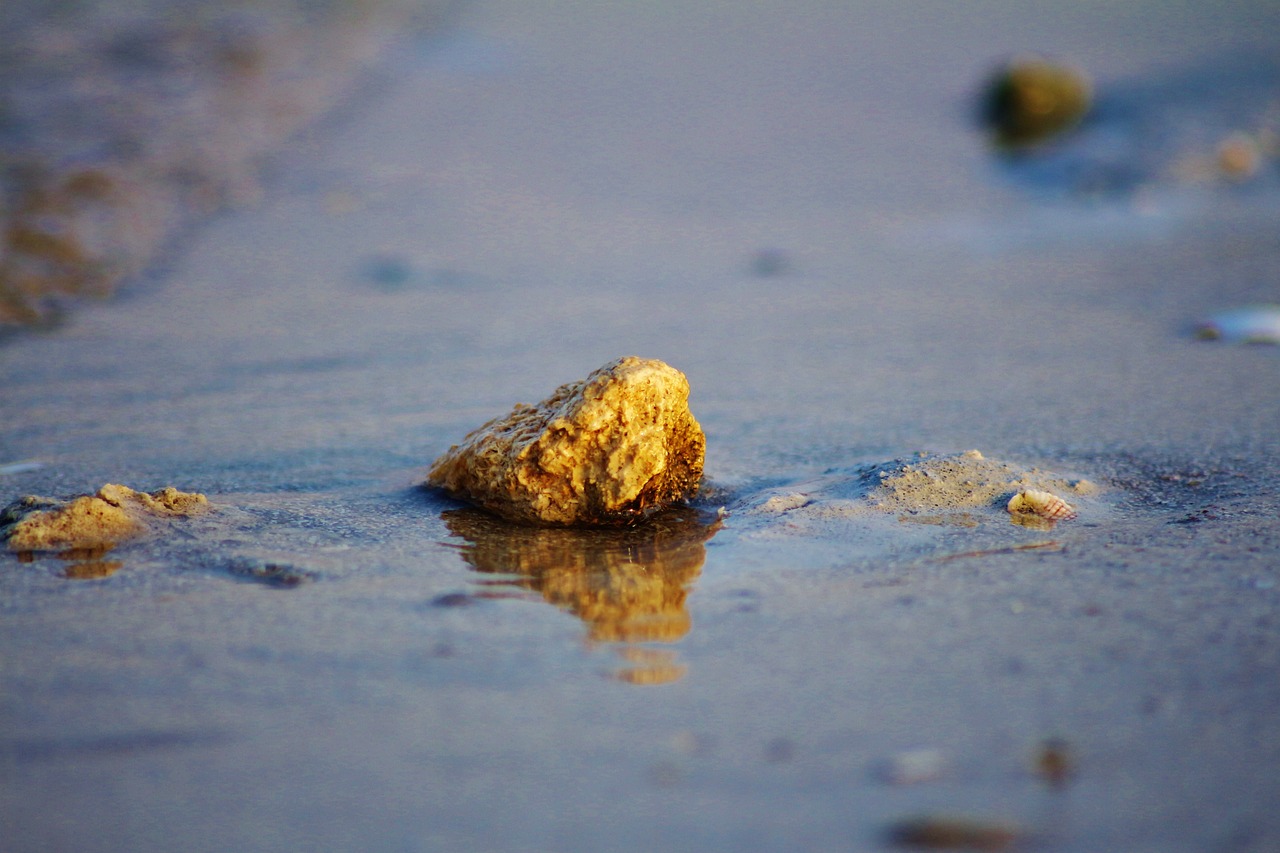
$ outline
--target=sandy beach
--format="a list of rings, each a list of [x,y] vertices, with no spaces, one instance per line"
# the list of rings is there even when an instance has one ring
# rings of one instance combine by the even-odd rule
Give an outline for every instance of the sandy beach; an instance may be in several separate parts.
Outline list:
[[[609,4],[475,0],[450,15],[448,27],[383,54],[376,85],[275,147],[258,196],[200,222],[107,300],[76,302],[58,323],[0,339],[0,505],[23,495],[72,496],[115,482],[148,492],[170,486],[207,495],[210,510],[99,554],[0,554],[0,846],[6,850],[853,851],[919,848],[927,826],[944,849],[1264,853],[1280,846],[1280,346],[1198,339],[1196,324],[1227,310],[1280,303],[1280,7],[1242,0],[1198,9],[1166,4],[887,3]],[[631,354],[663,360],[686,373],[708,447],[702,498],[656,523],[622,531],[545,530],[504,524],[422,486],[430,462],[484,421]],[[996,155],[975,120],[977,94],[999,62],[1028,51],[1067,59],[1092,76],[1096,109],[1071,136],[1025,157]],[[1015,525],[1003,504],[1022,487],[1061,493],[1077,516],[1051,525]],[[1243,137],[1257,148],[1248,174],[1223,159],[1223,144]]]

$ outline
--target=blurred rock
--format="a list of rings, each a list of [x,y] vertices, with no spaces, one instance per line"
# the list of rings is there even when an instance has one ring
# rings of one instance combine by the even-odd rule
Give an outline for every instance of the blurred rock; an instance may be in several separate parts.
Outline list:
[[[289,564],[246,557],[238,557],[230,561],[227,565],[228,572],[235,576],[278,588],[293,588],[317,579],[315,573]]]
[[[510,414],[484,424],[434,462],[426,482],[512,521],[545,525],[614,525],[634,523],[673,503],[695,496],[703,471],[705,444],[704,433],[687,406],[689,387],[684,374],[660,361],[628,357],[609,363],[581,381],[562,386],[535,407],[519,403]]]
[[[1048,738],[1040,744],[1035,755],[1033,767],[1035,774],[1053,788],[1062,788],[1074,777],[1076,764],[1072,749],[1066,741],[1060,738]]]
[[[1068,65],[1051,62],[1035,56],[1017,57],[997,71],[984,87],[982,107],[982,121],[992,134],[992,140],[997,147],[1009,150],[1023,149],[1045,142],[1075,127],[1089,110],[1092,100],[1092,84],[1084,72]]]
[[[1009,66],[993,77],[984,92],[982,123],[989,128],[994,146],[1008,155],[997,160],[1003,175],[1046,200],[1066,194],[1088,198],[1130,198],[1145,214],[1163,210],[1165,189],[1194,188],[1198,197],[1206,188],[1229,191],[1247,185],[1251,192],[1273,192],[1280,183],[1280,117],[1276,97],[1280,81],[1280,59],[1274,52],[1241,48],[1160,72],[1109,81],[1094,87],[1090,103],[1078,126],[1068,125],[1048,136],[1028,135],[1011,122],[1016,112]],[[1003,83],[1005,101],[998,98]]]
[[[1218,145],[1216,151],[1217,169],[1223,177],[1231,181],[1242,182],[1252,178],[1260,171],[1264,157],[1263,150],[1257,139],[1245,132],[1235,132],[1224,138]]]

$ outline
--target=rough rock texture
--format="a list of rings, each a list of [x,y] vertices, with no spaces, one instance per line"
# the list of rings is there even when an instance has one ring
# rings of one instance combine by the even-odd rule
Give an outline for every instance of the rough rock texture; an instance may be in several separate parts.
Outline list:
[[[149,494],[114,484],[106,484],[94,495],[85,495],[66,500],[29,496],[18,499],[0,512],[0,536],[12,551],[31,551],[99,548],[147,533],[153,520],[195,515],[207,509],[209,505],[203,494],[185,493],[170,487]]]
[[[560,387],[546,400],[534,406],[518,404],[509,415],[484,424],[434,462],[426,482],[511,520],[544,525],[604,525],[633,523],[659,509],[697,494],[703,468],[705,445],[703,431],[688,409],[689,385],[683,373],[660,361],[628,357],[609,363],[581,381]]]

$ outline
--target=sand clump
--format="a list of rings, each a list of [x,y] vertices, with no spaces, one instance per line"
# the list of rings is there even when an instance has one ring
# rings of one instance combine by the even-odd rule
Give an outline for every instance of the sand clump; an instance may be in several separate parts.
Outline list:
[[[29,496],[16,500],[0,512],[0,538],[5,540],[10,550],[18,552],[100,548],[138,537],[150,531],[157,521],[197,515],[210,507],[204,494],[182,492],[172,486],[150,493],[136,491],[123,485],[106,484],[93,495],[84,495],[66,500]]]
[[[880,483],[869,492],[868,498],[872,505],[891,511],[946,510],[1005,506],[1012,495],[1027,490],[1041,490],[1060,494],[1089,495],[1097,490],[1090,481],[1061,478],[1035,469],[1024,469],[1009,463],[987,458],[976,449],[959,454],[930,456],[911,463],[895,463],[876,470]]]
[[[705,455],[705,435],[688,408],[689,385],[684,374],[661,361],[627,357],[606,364],[583,380],[561,386],[549,398],[535,405],[518,404],[508,415],[485,423],[435,461],[426,482],[514,522],[554,526],[630,524],[698,493]]]
[[[896,515],[900,521],[963,527],[979,527],[983,518],[1012,520],[1025,526],[1037,526],[1032,519],[1011,516],[1006,508],[1011,496],[1034,490],[1070,497],[1073,502],[1097,493],[1097,486],[1087,480],[1067,478],[1036,469],[988,458],[976,450],[953,454],[921,454],[913,459],[899,459],[877,465],[832,471],[816,479],[769,489],[740,501],[733,513],[763,520],[771,518],[785,519],[796,530],[808,530],[811,526],[858,517]]]

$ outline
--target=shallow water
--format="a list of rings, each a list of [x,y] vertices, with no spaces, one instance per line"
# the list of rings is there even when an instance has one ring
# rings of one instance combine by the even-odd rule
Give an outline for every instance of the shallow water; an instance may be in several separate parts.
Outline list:
[[[449,35],[393,57],[388,92],[290,144],[260,206],[207,223],[153,279],[0,348],[0,486],[7,495],[90,492],[105,482],[201,490],[218,507],[165,537],[93,555],[0,558],[0,816],[15,849],[878,850],[898,820],[931,813],[1018,823],[1030,850],[1268,850],[1280,843],[1275,804],[1280,686],[1280,591],[1276,586],[1280,350],[1194,340],[1194,321],[1226,307],[1277,301],[1276,164],[1255,183],[1183,181],[1135,153],[1149,180],[1102,196],[1055,192],[991,159],[969,117],[973,88],[999,58],[1028,47],[1072,56],[1107,86],[1154,91],[1226,56],[1275,48],[1276,10],[1261,2],[1176,11],[1156,3],[1070,11],[997,3],[955,8],[757,4],[744,10],[565,3],[542,8],[474,2]],[[709,491],[694,509],[626,534],[506,528],[419,486],[428,462],[477,424],[627,353],[664,359],[687,373],[708,442]],[[995,503],[882,514],[859,508],[867,473],[974,448],[1009,466],[1098,483],[1074,520],[1044,531],[1015,526]],[[1178,107],[1204,121],[1188,139],[1236,131],[1228,105],[1256,101],[1252,76]],[[942,754],[937,780],[887,785],[879,767],[918,747]],[[1063,788],[1034,775],[1034,757],[1047,738],[1063,738],[1078,768]],[[794,511],[756,512],[774,496],[793,496]]]

